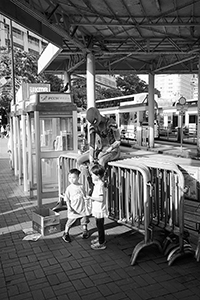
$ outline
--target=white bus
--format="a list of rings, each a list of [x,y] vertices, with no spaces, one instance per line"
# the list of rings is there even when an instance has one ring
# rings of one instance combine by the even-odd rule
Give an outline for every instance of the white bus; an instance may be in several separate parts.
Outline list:
[[[121,136],[121,140],[129,142],[129,141],[133,141],[137,139],[137,131],[142,128],[148,128],[148,93],[140,93],[136,94],[100,100],[96,100],[96,107],[100,110],[101,114],[106,116],[111,117],[116,121],[120,130]],[[157,118],[157,105],[155,105],[155,109],[154,134],[155,138],[159,138],[159,128]],[[86,112],[79,112],[79,120],[83,119],[82,123],[85,123],[85,118]]]

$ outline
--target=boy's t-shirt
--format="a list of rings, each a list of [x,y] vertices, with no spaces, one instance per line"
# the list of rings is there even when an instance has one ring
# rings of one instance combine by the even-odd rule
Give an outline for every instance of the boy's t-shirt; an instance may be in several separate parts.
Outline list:
[[[70,184],[66,189],[65,195],[65,199],[68,205],[68,202],[73,210],[71,210],[68,206],[68,217],[69,219],[78,218],[82,217],[86,215],[85,208],[85,199],[84,201],[85,192],[83,186],[84,185],[78,184],[79,185]]]

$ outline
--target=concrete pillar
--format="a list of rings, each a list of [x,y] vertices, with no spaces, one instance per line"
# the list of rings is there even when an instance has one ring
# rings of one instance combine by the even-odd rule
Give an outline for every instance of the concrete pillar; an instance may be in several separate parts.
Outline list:
[[[22,183],[22,159],[21,152],[22,154],[21,141],[21,132],[19,131],[21,131],[20,127],[21,129],[20,123],[21,123],[19,115],[17,118],[16,116],[16,122],[17,128],[16,126],[17,134],[17,154],[18,160],[17,158],[18,162],[18,181],[20,186]]]
[[[88,53],[87,56],[87,73],[86,71],[87,79],[87,108],[94,107],[95,107],[95,59],[93,54],[92,53]]]
[[[29,52],[29,48],[28,50],[29,46],[28,48],[29,41],[28,43],[28,37],[29,31],[27,30],[26,29],[23,33],[23,39],[24,51]]]
[[[197,123],[197,156],[200,157],[200,57],[199,55],[198,71],[198,108]]]
[[[13,115],[10,119],[10,135],[9,139],[10,137],[11,152],[11,167],[14,171],[14,140],[13,142],[14,137],[12,136],[14,136],[13,129]]]
[[[164,127],[168,127],[168,115],[164,115]]]
[[[7,47],[5,42],[8,37],[7,38],[8,33],[5,28],[5,24],[3,20],[4,18],[2,15],[0,18],[0,24],[1,40],[1,47]]]
[[[65,87],[68,82],[68,90],[65,92],[70,93],[71,91],[71,74],[66,71],[64,73],[64,85]]]
[[[152,148],[154,147],[154,109],[155,105],[154,100],[154,76],[153,74],[149,74],[149,79],[148,96],[148,116],[149,134],[149,147]]]
[[[120,128],[120,115],[118,111],[116,114],[116,122],[119,128]]]
[[[26,136],[26,118],[24,112],[21,117],[22,127],[22,149],[23,167],[23,180],[24,192],[27,192],[28,190],[28,175],[27,158],[27,153]],[[25,104],[23,101],[23,110],[25,105]]]
[[[18,159],[17,152],[17,122],[16,118],[17,120],[16,116],[13,116],[13,150],[14,154],[13,152],[14,156],[14,173],[16,177],[18,174],[18,161],[17,157]]]
[[[185,114],[185,126],[189,126],[189,115],[190,115],[188,111],[186,111]]]

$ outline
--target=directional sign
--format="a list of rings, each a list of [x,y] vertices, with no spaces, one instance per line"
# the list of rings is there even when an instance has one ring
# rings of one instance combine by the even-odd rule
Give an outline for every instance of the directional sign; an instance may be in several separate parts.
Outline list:
[[[182,116],[184,116],[185,115],[185,111],[179,111],[179,115]]]
[[[179,101],[178,99],[179,104],[184,105],[186,104],[186,98],[182,96],[183,97],[180,97]]]
[[[188,106],[184,105],[182,106],[177,108],[177,111],[180,111],[184,112],[188,110]]]

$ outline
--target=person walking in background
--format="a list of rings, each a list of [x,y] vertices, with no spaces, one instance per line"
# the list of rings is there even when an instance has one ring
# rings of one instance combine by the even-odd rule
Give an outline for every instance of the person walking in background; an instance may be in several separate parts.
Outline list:
[[[94,250],[102,250],[106,249],[105,233],[104,224],[104,219],[108,214],[107,215],[106,200],[104,194],[104,176],[105,170],[101,165],[97,164],[95,164],[91,169],[91,173],[92,179],[94,186],[91,198],[92,202],[92,214],[95,218],[98,232],[98,236],[97,238],[92,240],[91,243],[91,248]]]
[[[71,227],[75,224],[77,220],[80,220],[83,227],[83,231],[82,238],[86,239],[90,236],[87,227],[88,222],[89,224],[89,217],[87,214],[86,206],[85,204],[87,200],[85,192],[83,185],[79,183],[79,177],[81,172],[78,169],[74,168],[69,171],[68,180],[69,178],[70,185],[66,188],[65,195],[65,200],[67,205],[68,213],[68,219],[65,226],[65,230],[62,238],[66,242],[71,242],[71,239],[69,233]]]
[[[11,138],[10,131],[7,131],[7,135],[6,136],[8,140],[7,147],[8,150],[7,151],[9,155],[9,161],[10,169],[13,170],[13,166],[12,155],[12,151]]]
[[[5,129],[3,124],[1,127],[1,138],[4,138],[5,134]]]
[[[6,129],[6,137],[9,138],[10,136],[10,124],[7,124],[6,127],[5,131]]]

